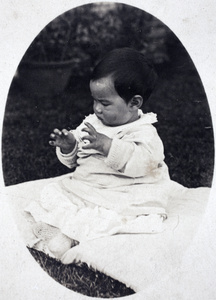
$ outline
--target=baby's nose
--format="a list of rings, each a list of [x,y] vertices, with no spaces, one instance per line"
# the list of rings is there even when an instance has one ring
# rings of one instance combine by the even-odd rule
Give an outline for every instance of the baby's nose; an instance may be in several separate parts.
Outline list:
[[[94,106],[94,110],[98,113],[102,113],[102,108],[100,103],[96,103]]]

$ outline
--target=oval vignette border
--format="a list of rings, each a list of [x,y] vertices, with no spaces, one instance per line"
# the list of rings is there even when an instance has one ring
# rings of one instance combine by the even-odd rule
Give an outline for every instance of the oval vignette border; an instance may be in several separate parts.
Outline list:
[[[187,21],[190,17],[195,20],[195,14],[199,13],[197,17],[202,26],[207,29],[208,26],[216,28],[216,21],[204,18],[202,13],[207,6],[209,12],[216,8],[216,4],[210,1],[215,7],[208,6],[205,2],[200,0],[193,4],[194,11],[188,12],[188,4],[185,0],[181,5],[181,9],[178,13],[178,3],[175,8],[168,0],[163,2],[162,8],[159,1],[149,0],[142,4],[133,0],[129,1],[124,1],[125,4],[132,5],[146,11],[159,19],[163,22],[176,34],[192,59],[200,76],[206,92],[214,127],[216,116],[216,108],[213,96],[216,93],[213,86],[213,80],[211,72],[211,67],[216,61],[210,61],[210,59],[215,59],[216,50],[210,37],[207,32],[202,38],[201,50],[195,42],[200,41],[201,32],[196,32],[196,23],[191,27],[191,23]],[[1,252],[1,260],[3,253],[8,255],[4,258],[7,262],[9,270],[13,270],[13,273],[8,271],[4,273],[0,288],[8,295],[8,299],[30,299],[70,299],[72,295],[78,299],[88,299],[90,298],[74,293],[59,285],[45,274],[45,273],[39,266],[38,269],[30,254],[29,257],[20,239],[12,220],[9,211],[6,209],[1,211],[7,213],[2,216],[1,234],[2,244],[4,248]],[[27,4],[28,0],[22,0],[18,3],[7,2],[9,11],[3,10],[1,24],[4,43],[1,47],[1,56],[6,58],[10,63],[8,64],[3,62],[1,66],[2,76],[2,93],[6,103],[8,89],[17,66],[24,52],[19,49],[14,57],[14,48],[8,52],[3,50],[5,45],[7,50],[6,40],[8,40],[10,46],[12,37],[7,33],[7,29],[11,27],[12,20],[8,19],[8,26],[6,21],[6,17],[14,16],[14,26],[16,25],[19,18],[25,19],[25,12],[20,17],[16,12],[22,10],[27,13],[31,13],[31,9],[37,8],[32,15],[33,20],[38,20],[39,11],[43,19],[42,24],[28,28],[29,32],[27,36],[33,38],[37,32],[56,16],[71,8],[88,3],[87,1],[74,1],[73,4],[69,0],[59,4],[58,1],[46,1],[46,5],[42,2],[35,4],[31,3]],[[204,255],[205,249],[200,248],[206,242],[196,243],[200,239],[214,242],[213,232],[208,230],[215,225],[213,221],[213,214],[214,206],[213,195],[210,199],[202,226],[196,236],[196,241],[193,242],[200,247],[198,252]],[[138,297],[142,298],[147,291],[142,292],[130,297],[134,299]],[[17,28],[18,36],[14,32],[14,37],[19,36],[24,30],[21,26]],[[13,45],[19,46],[20,41],[15,39]],[[30,45],[29,40],[25,38],[25,45]],[[43,280],[37,280],[33,284],[32,282],[39,277]],[[181,29],[177,28],[177,24],[180,26],[184,24]],[[8,234],[5,233],[5,228],[8,228]],[[163,288],[161,285],[161,293],[164,293]],[[213,191],[215,189],[213,177]],[[13,248],[9,243],[13,241]],[[210,73],[206,74],[208,69],[210,69]],[[203,236],[208,232],[208,237]],[[43,287],[38,284],[43,282]],[[207,47],[202,46],[206,42]],[[173,17],[170,15],[173,10]],[[174,16],[178,16],[177,21]],[[22,46],[21,49],[28,47]],[[31,270],[34,274],[30,275]],[[2,109],[2,114],[4,113],[4,109]],[[52,7],[54,2],[55,8]],[[25,282],[21,281],[26,278]],[[204,16],[207,16],[205,11]],[[7,72],[6,67],[9,67]]]

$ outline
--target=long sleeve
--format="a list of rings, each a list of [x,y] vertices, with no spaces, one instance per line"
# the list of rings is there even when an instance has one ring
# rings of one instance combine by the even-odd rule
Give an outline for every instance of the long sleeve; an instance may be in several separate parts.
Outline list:
[[[141,127],[143,128],[137,131],[138,132],[133,132],[122,137],[121,139],[117,138],[113,139],[109,153],[105,161],[106,165],[114,169],[127,176],[134,177],[146,176],[156,169],[160,166],[164,159],[164,150],[162,142],[159,137],[155,128],[151,125]]]
[[[73,168],[76,167],[77,163],[76,165],[77,157],[78,144],[77,142],[73,150],[73,151],[67,154],[63,154],[58,146],[57,148],[56,146],[56,153],[58,158],[60,162],[69,168]]]

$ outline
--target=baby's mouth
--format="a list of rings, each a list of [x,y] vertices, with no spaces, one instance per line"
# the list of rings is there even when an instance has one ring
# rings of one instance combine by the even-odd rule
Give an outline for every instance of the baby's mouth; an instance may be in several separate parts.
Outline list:
[[[102,121],[102,117],[97,115],[96,115],[98,119]]]

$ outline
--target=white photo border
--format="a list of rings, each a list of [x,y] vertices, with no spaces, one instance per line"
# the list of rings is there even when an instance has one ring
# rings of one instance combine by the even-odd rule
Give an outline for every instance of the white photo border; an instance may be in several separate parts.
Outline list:
[[[215,36],[216,26],[216,2],[212,0],[180,1],[162,0],[151,0],[107,1],[90,1],[94,2],[119,2],[137,7],[155,16],[167,25],[177,36],[185,47],[196,66],[206,92],[211,112],[214,129],[216,120],[216,40]],[[0,292],[2,299],[29,299],[33,300],[74,299],[88,299],[90,298],[71,291],[57,283],[45,273],[28,252],[20,237],[9,208],[4,198],[1,196],[0,213],[1,226],[0,231],[0,239],[1,243],[0,260],[1,273],[0,280]],[[72,8],[89,3],[88,1],[64,0],[60,1],[56,0],[37,1],[31,0],[6,0],[1,2],[0,34],[1,38],[0,58],[1,124],[1,131],[3,121],[5,105],[9,88],[17,67],[24,53],[34,38],[45,25],[59,15]],[[206,212],[193,243],[185,254],[182,265],[178,273],[169,278],[162,278],[160,283],[153,285],[147,290],[129,297],[131,299],[156,299],[154,291],[161,295],[160,299],[216,299],[215,275],[216,265],[216,239],[215,235],[216,225],[215,177],[212,190]],[[1,188],[3,188],[3,177],[1,172]]]

